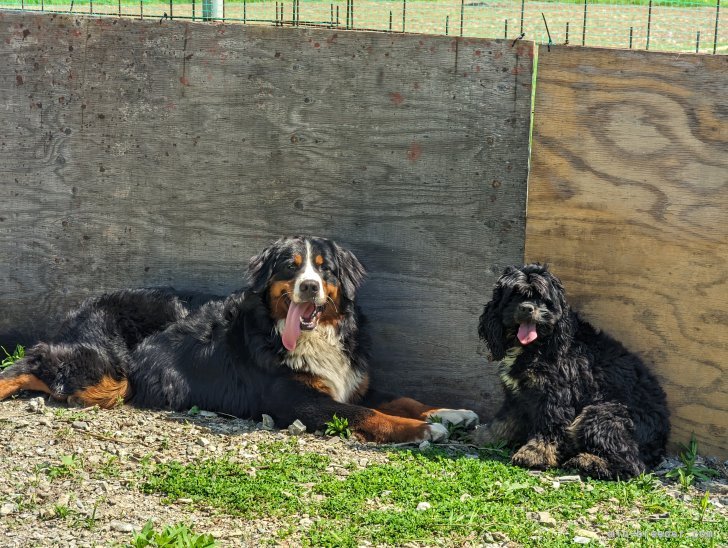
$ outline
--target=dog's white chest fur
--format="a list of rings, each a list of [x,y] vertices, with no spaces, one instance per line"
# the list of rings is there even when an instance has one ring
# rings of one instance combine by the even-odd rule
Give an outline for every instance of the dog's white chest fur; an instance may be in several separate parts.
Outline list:
[[[332,398],[341,403],[349,402],[352,396],[362,381],[362,375],[352,367],[349,359],[344,350],[342,342],[334,327],[319,325],[316,329],[309,331],[301,331],[293,352],[287,352],[284,361],[292,370],[313,375],[322,379],[330,389]],[[279,334],[283,331],[285,320],[279,320],[276,329]]]
[[[512,347],[507,350],[505,356],[501,361],[499,367],[499,374],[502,381],[511,391],[516,392],[520,389],[519,381],[510,376],[510,370],[516,360],[523,350],[522,347]]]

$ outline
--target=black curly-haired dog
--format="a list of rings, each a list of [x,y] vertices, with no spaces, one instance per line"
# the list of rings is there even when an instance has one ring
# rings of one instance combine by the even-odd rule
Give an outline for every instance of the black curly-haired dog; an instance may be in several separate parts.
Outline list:
[[[125,289],[89,299],[69,314],[55,335],[29,349],[24,358],[0,373],[0,400],[26,389],[45,392],[60,400],[73,400],[106,408],[125,402],[139,407],[185,410],[193,406],[246,418],[269,414],[281,428],[300,418],[310,431],[323,430],[334,415],[348,420],[352,431],[363,439],[380,442],[441,441],[447,437],[446,423],[468,426],[477,421],[477,414],[468,410],[445,409],[370,388],[368,368],[369,351],[363,314],[355,303],[356,290],[364,279],[365,269],[352,252],[325,238],[297,236],[279,239],[250,260],[248,271],[249,287],[225,297],[214,298],[197,307],[189,297],[170,290],[148,289]],[[430,422],[437,416],[443,423]]]
[[[589,476],[605,479],[630,478],[659,463],[669,434],[669,422],[665,394],[656,379],[639,357],[625,349],[623,345],[578,317],[567,303],[562,282],[543,265],[530,264],[520,268],[508,267],[495,285],[491,301],[487,304],[479,322],[479,334],[486,343],[494,361],[498,361],[506,399],[491,425],[476,432],[476,440],[482,442],[502,440],[518,448],[512,458],[514,464],[528,468],[543,469],[557,466],[576,469]]]

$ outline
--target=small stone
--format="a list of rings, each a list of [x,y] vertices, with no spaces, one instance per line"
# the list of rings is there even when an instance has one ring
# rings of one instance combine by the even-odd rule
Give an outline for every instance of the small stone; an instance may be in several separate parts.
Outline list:
[[[199,412],[199,416],[202,417],[210,418],[214,418],[218,416],[218,414],[214,412],[205,410],[200,410]]]
[[[302,527],[309,527],[313,524],[313,520],[312,520],[309,518],[303,518],[299,521],[299,525]]]
[[[207,439],[203,437],[201,437],[196,440],[197,445],[204,447],[206,447],[210,445],[210,441]]]
[[[580,528],[576,528],[574,532],[576,536],[583,537],[584,537],[595,540],[599,540],[599,535],[596,533],[592,531]]]
[[[421,502],[417,505],[416,510],[419,511],[425,511],[431,508],[431,504],[427,502]]]
[[[552,488],[555,489],[559,489],[561,484],[560,483],[559,481],[553,481],[551,484]]]
[[[275,428],[275,423],[273,419],[270,415],[264,414],[262,414],[262,425],[264,429],[269,430],[274,430]]]
[[[188,504],[193,503],[193,499],[189,498],[179,498],[178,497],[177,502],[183,504]]]
[[[469,493],[465,493],[460,496],[460,502],[464,502],[468,500],[472,499],[472,495],[469,494]]]
[[[591,541],[591,539],[586,537],[580,536],[576,536],[573,538],[573,542],[577,544],[589,544]]]
[[[587,508],[586,512],[591,515],[595,515],[598,514],[599,510],[600,509],[596,507],[592,507],[588,509]]]
[[[529,512],[528,517],[546,527],[555,527],[557,524],[556,520],[552,517],[551,517],[549,512],[544,511],[540,512]]]
[[[423,440],[419,445],[419,449],[420,451],[424,451],[430,448],[431,444],[432,443],[428,440]]]
[[[545,489],[539,486],[534,486],[533,489],[537,494],[543,494],[547,491]]]
[[[558,481],[562,483],[581,482],[581,477],[578,475],[569,475],[565,476],[561,476],[557,478]]]
[[[300,420],[296,419],[295,421],[288,426],[288,431],[291,435],[295,435],[297,436],[302,434],[306,432],[306,427]]]
[[[127,533],[131,533],[136,529],[134,525],[126,522],[116,521],[112,521],[110,524],[111,529],[115,531]]]
[[[26,408],[29,412],[36,413],[43,413],[45,406],[45,401],[43,397],[37,397],[29,400]]]
[[[42,508],[39,512],[39,517],[40,519],[45,520],[51,519],[55,517],[55,511],[49,508]]]
[[[89,431],[90,429],[89,424],[83,421],[73,421],[71,427],[83,431]]]
[[[0,515],[6,516],[17,512],[18,508],[17,504],[9,502],[5,503],[0,506]]]

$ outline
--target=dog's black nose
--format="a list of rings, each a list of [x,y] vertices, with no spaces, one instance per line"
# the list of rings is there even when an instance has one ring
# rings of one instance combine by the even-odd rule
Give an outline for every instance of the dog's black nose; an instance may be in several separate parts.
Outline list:
[[[532,304],[528,303],[520,303],[518,307],[519,312],[520,312],[531,315],[534,312],[535,308]]]
[[[303,297],[312,298],[318,296],[320,286],[318,281],[314,280],[303,280],[300,285],[300,292]]]

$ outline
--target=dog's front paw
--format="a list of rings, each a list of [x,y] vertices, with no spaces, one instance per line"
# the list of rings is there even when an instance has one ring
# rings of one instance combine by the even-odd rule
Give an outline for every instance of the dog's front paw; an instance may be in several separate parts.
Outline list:
[[[438,423],[429,423],[427,426],[427,430],[426,432],[428,436],[426,439],[435,443],[446,441],[448,437],[449,433],[447,428],[445,425]]]
[[[461,426],[468,428],[475,426],[479,423],[479,417],[475,412],[465,409],[448,409],[444,408],[434,410],[428,413],[428,419],[431,419],[435,417],[439,418],[444,425],[450,424],[456,426]]]
[[[542,440],[532,440],[523,446],[513,455],[511,460],[514,465],[532,469],[545,469],[557,466],[557,447],[555,443]]]

